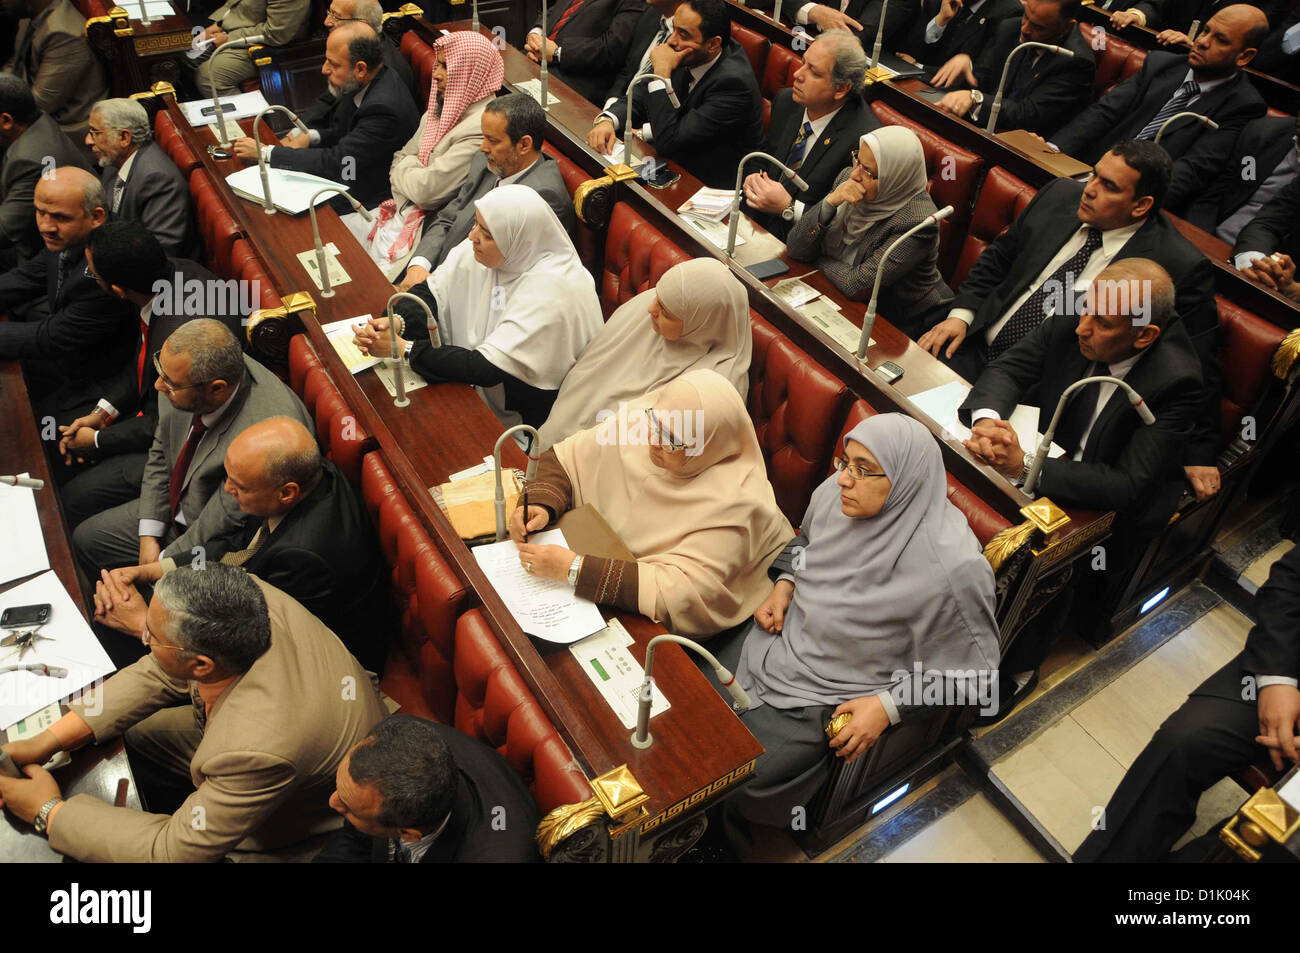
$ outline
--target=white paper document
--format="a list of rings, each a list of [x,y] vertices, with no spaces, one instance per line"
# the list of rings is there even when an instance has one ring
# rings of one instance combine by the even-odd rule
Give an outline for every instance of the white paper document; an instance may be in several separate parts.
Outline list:
[[[517,91],[526,93],[539,103],[541,103],[541,82],[539,77],[522,82],[513,84]],[[547,99],[550,105],[558,104],[560,101],[557,97],[551,94],[548,89]]]
[[[379,361],[373,368],[376,376],[386,388],[390,396],[396,397],[396,386],[391,359]],[[428,382],[408,365],[403,367],[404,374],[403,381],[405,394],[413,391],[427,386]]]
[[[578,597],[567,581],[548,579],[527,572],[521,564],[518,548],[511,539],[472,548],[472,552],[480,566],[522,629],[529,634],[551,642],[566,644],[575,642],[605,628],[605,621],[594,603]],[[556,545],[568,547],[561,530],[556,529],[530,535],[529,542],[539,545]]]
[[[50,620],[36,630],[41,636],[20,659],[18,647],[0,647],[0,669],[13,665],[43,664],[67,669],[67,676],[56,678],[19,671],[0,672],[0,728],[6,728],[60,700],[68,697],[115,670],[114,666],[56,575],[51,570],[0,595],[0,607],[51,604]],[[0,635],[7,636],[21,630],[0,630]]]
[[[824,297],[818,297],[798,307],[797,310],[814,325],[829,336],[839,346],[851,355],[855,355],[861,336],[861,327],[853,324],[834,304]],[[868,342],[869,347],[876,342],[871,337]]]
[[[380,358],[364,354],[353,341],[357,325],[364,325],[371,316],[369,314],[328,323],[321,326],[331,344],[350,372],[354,375],[379,363]]]
[[[337,187],[347,192],[347,186],[323,177],[297,171],[271,168],[267,170],[272,200],[275,207],[288,214],[297,215],[306,212],[312,204],[312,198],[319,190],[329,187]],[[258,165],[253,165],[226,176],[226,180],[236,194],[245,199],[261,205],[265,199]],[[338,193],[328,192],[317,197],[314,204],[318,206],[334,199]]]
[[[689,214],[683,214],[678,216],[681,221],[698,233],[707,241],[716,247],[725,250],[728,237],[728,225],[724,223],[705,220]],[[738,228],[735,240],[735,247],[739,247],[747,243]]]
[[[624,158],[624,148],[622,140],[620,138],[613,147],[612,152],[608,155],[597,152],[595,153],[603,164],[606,166],[616,165],[622,163]]]
[[[228,132],[236,138],[244,134],[239,129],[230,127],[230,121],[254,117],[269,105],[261,91],[255,91],[221,98],[222,111],[228,123]],[[215,124],[216,118],[211,97],[180,104],[186,119],[195,128]],[[256,177],[256,166],[251,169]],[[260,195],[260,183],[256,184]]]
[[[953,381],[915,395],[909,398],[924,414],[941,427],[953,438],[962,441],[970,439],[971,431],[958,420],[958,409],[972,388],[963,381]],[[1040,412],[1038,407],[1023,404],[1017,406],[1008,421],[1016,432],[1020,445],[1026,454],[1033,454],[1042,436],[1038,429]],[[1062,456],[1065,451],[1053,441],[1048,455],[1053,458]]]
[[[634,641],[619,621],[614,619],[603,630],[570,646],[569,650],[626,728],[635,729],[640,691],[644,679],[644,669],[634,658],[628,648]],[[670,705],[656,684],[652,682],[651,718],[669,709]]]
[[[54,489],[48,485],[42,490],[0,484],[0,526],[4,527],[7,539],[5,547],[0,547],[0,584],[48,570],[50,566],[37,511],[34,493],[38,492],[51,493]],[[24,477],[31,475],[23,472]]]
[[[122,0],[117,5],[126,10],[130,20],[139,21],[143,19],[143,14],[146,13],[151,20],[155,20],[174,15],[174,10],[171,3],[163,0]]]
[[[331,286],[333,288],[350,282],[351,278],[337,258],[339,251],[334,242],[324,244],[324,258]],[[297,254],[299,262],[307,272],[319,290],[323,290],[324,286],[315,249],[313,248]]]

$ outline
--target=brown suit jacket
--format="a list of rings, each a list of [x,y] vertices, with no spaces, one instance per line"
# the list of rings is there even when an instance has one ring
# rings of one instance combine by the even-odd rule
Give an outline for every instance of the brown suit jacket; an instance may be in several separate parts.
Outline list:
[[[38,107],[55,119],[63,130],[78,143],[84,136],[92,104],[108,95],[107,77],[101,63],[91,50],[84,37],[85,20],[70,0],[57,0],[47,11],[30,20],[21,21],[14,49],[27,51],[19,63],[16,51],[12,71],[29,83]],[[29,31],[31,35],[30,42],[25,37]]]
[[[271,622],[271,647],[216,701],[190,764],[195,791],[171,817],[114,806],[86,794],[73,796],[60,808],[50,827],[50,844],[60,852],[86,862],[217,861],[232,851],[264,851],[285,847],[340,827],[343,819],[328,806],[337,768],[346,753],[387,714],[366,673],[332,632],[287,594],[257,579],[265,595]],[[170,679],[149,655],[113,676],[101,687],[98,714],[93,700],[73,707],[93,730],[96,743],[111,739],[158,710],[191,703],[188,684]]]

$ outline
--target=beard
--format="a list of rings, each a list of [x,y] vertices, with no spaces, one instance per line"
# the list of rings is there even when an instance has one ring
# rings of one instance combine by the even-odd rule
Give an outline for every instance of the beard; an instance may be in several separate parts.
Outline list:
[[[349,78],[343,85],[337,88],[335,94],[337,98],[341,98],[354,95],[362,88],[362,84],[353,78]]]

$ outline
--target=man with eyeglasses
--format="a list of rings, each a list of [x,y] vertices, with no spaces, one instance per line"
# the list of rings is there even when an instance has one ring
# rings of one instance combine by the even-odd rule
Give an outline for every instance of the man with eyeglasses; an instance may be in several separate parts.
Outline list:
[[[330,806],[336,772],[347,754],[387,713],[367,674],[328,628],[284,592],[234,567],[214,564],[201,572],[174,572],[164,576],[155,589],[140,636],[150,654],[114,675],[85,703],[72,704],[68,713],[38,736],[4,746],[17,765],[26,766],[26,779],[3,778],[0,794],[6,809],[47,837],[54,849],[74,859],[92,862],[207,862],[244,859],[300,861],[309,859],[343,822]],[[64,799],[58,781],[40,766],[57,752],[122,737],[148,811],[114,806],[87,793]]]
[[[238,335],[243,317],[231,288],[198,262],[168,258],[159,240],[138,222],[112,222],[92,232],[86,250],[87,269],[103,289],[139,313],[140,339],[131,372],[102,393],[94,408],[59,427],[58,451],[64,466],[54,468],[65,515],[71,529],[92,515],[135,498],[139,493],[145,465],[158,420],[157,370],[150,357],[159,351],[169,336],[186,321],[198,317],[217,318]],[[200,308],[183,307],[200,291],[204,291]]]
[[[87,518],[73,532],[74,549],[91,578],[99,578],[99,569],[152,563],[165,556],[195,564],[208,561],[203,543],[216,537],[238,533],[250,518],[222,488],[226,476],[223,459],[230,444],[247,426],[270,417],[291,417],[312,431],[312,418],[293,391],[258,362],[243,354],[238,338],[220,321],[203,318],[184,322],[151,357],[157,377],[153,385],[166,399],[159,402],[158,422],[145,465],[138,497]]]
[[[137,341],[136,326],[129,307],[100,288],[86,269],[84,249],[89,236],[107,220],[103,186],[89,171],[74,167],[57,167],[52,174],[39,180],[34,193],[35,219],[45,247],[33,258],[0,276],[0,313],[10,312],[10,321],[0,323],[0,359],[21,359],[37,419],[69,420],[88,412],[100,395],[126,374]]]
[[[263,36],[262,45],[276,48],[307,37],[310,30],[312,0],[228,0],[213,12],[202,38],[211,41],[213,50],[227,42],[257,35]],[[214,89],[222,96],[231,96],[240,93],[240,84],[257,76],[257,69],[247,49],[231,47],[209,56],[194,66],[187,59],[184,64],[193,71],[194,80],[201,95],[211,97]]]

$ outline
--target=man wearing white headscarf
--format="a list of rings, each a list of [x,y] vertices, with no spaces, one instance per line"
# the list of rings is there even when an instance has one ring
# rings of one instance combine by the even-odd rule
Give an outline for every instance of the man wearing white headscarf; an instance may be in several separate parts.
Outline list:
[[[500,186],[476,202],[477,225],[426,281],[441,347],[435,344],[418,320],[404,320],[398,332],[398,348],[413,369],[428,381],[459,381],[474,385],[505,426],[523,422],[539,427],[547,417],[563,379],[603,322],[594,284],[554,212],[537,192],[525,186]],[[387,318],[372,319],[357,331],[356,344],[368,353],[391,354]],[[405,319],[424,312],[403,308]]]
[[[693,259],[671,267],[662,276],[656,286],[622,304],[588,346],[566,378],[545,425],[540,429],[540,449],[545,449],[576,432],[596,425],[601,411],[616,413],[620,403],[659,389],[688,370],[711,367],[729,380],[742,398],[746,397],[752,344],[747,295],[744,288],[725,265],[714,259]]]
[[[828,196],[800,219],[787,238],[787,249],[792,258],[813,262],[847,296],[856,300],[868,299],[885,251],[901,235],[937,211],[928,193],[924,151],[916,134],[903,126],[885,126],[862,136],[852,166],[842,171]],[[910,318],[954,298],[938,270],[939,230],[936,224],[918,231],[894,250],[885,263],[881,285],[880,312],[911,337]]]

